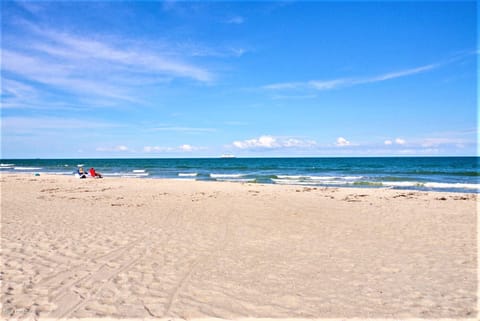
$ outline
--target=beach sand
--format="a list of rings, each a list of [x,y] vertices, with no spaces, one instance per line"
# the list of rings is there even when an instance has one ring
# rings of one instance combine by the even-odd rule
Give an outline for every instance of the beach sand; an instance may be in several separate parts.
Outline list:
[[[82,180],[67,176],[2,174],[1,179],[1,242],[2,318],[150,318],[154,317],[189,318],[382,318],[475,318],[477,314],[477,196],[473,194],[423,192],[380,189],[328,188],[192,181],[116,178]]]

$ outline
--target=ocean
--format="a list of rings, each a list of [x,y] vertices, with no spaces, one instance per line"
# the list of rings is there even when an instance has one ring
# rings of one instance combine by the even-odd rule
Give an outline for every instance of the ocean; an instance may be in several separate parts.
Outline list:
[[[1,159],[0,171],[12,173],[45,173],[63,175],[73,175],[80,165],[87,170],[92,167],[106,177],[137,177],[149,179],[162,178],[189,180],[245,182],[267,184],[277,184],[317,186],[385,188],[430,191],[441,191],[479,193],[480,189],[479,157],[371,157],[355,158],[196,158],[168,159],[13,159]]]

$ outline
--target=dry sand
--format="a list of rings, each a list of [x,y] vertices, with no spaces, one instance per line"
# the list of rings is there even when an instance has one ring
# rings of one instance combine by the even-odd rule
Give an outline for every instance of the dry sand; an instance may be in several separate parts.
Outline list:
[[[2,318],[82,318],[86,317],[137,318],[166,317],[195,318],[214,317],[230,319],[245,318],[475,318],[477,314],[477,273],[476,194],[432,193],[379,189],[344,189],[229,183],[136,179],[76,179],[72,177],[43,175],[39,176],[3,174],[1,180]]]

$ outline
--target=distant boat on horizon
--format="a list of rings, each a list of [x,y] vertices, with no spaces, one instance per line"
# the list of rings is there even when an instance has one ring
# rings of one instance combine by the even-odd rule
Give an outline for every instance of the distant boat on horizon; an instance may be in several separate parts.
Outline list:
[[[226,153],[224,154],[223,154],[219,157],[224,158],[236,158],[236,156],[230,153]]]

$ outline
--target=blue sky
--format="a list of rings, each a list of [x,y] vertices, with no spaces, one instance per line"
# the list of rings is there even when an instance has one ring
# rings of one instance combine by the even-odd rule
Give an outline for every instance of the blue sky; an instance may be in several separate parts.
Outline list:
[[[146,2],[91,1],[87,2],[2,1],[2,59],[1,66],[2,158],[163,157],[216,157],[226,152],[241,156],[309,156],[476,155],[478,135],[477,118],[477,7],[474,1],[428,2],[294,2],[186,2],[182,1]]]

